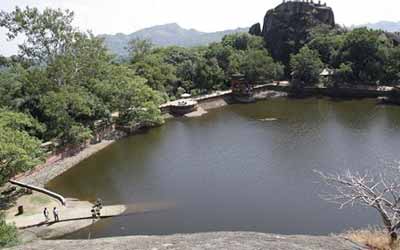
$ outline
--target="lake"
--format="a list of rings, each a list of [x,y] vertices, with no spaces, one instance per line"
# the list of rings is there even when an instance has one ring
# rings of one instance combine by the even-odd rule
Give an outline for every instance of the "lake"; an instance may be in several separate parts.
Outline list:
[[[375,211],[358,207],[339,210],[337,205],[328,203],[319,197],[326,189],[313,169],[328,172],[339,172],[349,169],[356,171],[377,168],[400,159],[400,107],[376,105],[376,100],[363,100],[295,99],[280,98],[247,105],[233,105],[212,111],[203,117],[187,119],[181,118],[169,120],[164,126],[150,130],[146,133],[125,138],[86,160],[49,183],[48,187],[68,197],[90,200],[100,197],[108,204],[143,204],[166,203],[172,206],[169,210],[153,211],[104,220],[64,238],[87,238],[90,231],[91,237],[116,236],[138,234],[143,235],[222,231],[250,231],[285,234],[325,234],[342,232],[348,229],[362,227],[380,222]]]

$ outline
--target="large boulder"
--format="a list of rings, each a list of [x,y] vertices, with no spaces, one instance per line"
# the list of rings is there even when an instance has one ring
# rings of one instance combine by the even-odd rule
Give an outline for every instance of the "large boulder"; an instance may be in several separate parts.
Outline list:
[[[324,25],[331,27],[335,27],[335,22],[333,10],[325,4],[315,3],[312,1],[306,1],[285,1],[275,8],[268,11],[265,16],[263,28],[260,36],[263,36],[267,47],[274,58],[275,59],[286,64],[289,62],[290,54],[297,53],[307,40],[311,30],[317,26]],[[252,31],[251,34],[256,35],[257,24],[252,27]]]
[[[262,32],[260,23],[258,23],[254,24],[254,25],[250,27],[249,32],[251,35],[260,36],[262,35]]]

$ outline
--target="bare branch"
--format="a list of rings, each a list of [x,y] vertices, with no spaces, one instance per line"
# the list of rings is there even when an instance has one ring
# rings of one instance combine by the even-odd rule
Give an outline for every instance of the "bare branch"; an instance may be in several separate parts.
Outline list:
[[[359,205],[373,208],[377,210],[382,219],[383,223],[389,232],[400,229],[400,184],[399,180],[400,172],[400,168],[397,164],[395,167],[391,166],[387,168],[382,169],[379,174],[375,175],[368,171],[362,174],[358,172],[351,172],[349,169],[342,174],[329,174],[314,170],[314,172],[318,174],[326,185],[333,189],[328,193],[320,196],[324,199],[335,204],[339,204],[339,208],[342,209],[347,206],[352,206]]]

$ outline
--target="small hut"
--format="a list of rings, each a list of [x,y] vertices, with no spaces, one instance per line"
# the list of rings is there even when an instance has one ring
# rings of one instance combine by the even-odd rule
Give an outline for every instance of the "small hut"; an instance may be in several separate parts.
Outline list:
[[[325,70],[324,68],[320,74],[321,77],[332,77],[334,74],[334,70],[327,68],[325,68]]]
[[[322,79],[325,86],[330,85],[332,84],[330,83],[333,83],[334,70],[328,68],[324,68],[320,74],[321,79]]]
[[[232,74],[231,81],[232,97],[237,101],[245,103],[252,102],[254,101],[253,92],[253,85],[247,81],[245,79],[244,75],[238,73],[233,75]]]

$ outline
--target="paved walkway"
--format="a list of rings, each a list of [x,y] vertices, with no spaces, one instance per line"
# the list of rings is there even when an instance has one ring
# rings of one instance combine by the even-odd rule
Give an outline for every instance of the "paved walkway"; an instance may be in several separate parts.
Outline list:
[[[50,217],[50,221],[46,222],[42,211],[34,213],[28,213],[24,215],[16,216],[8,216],[7,223],[14,223],[20,230],[31,232],[39,238],[45,239],[62,236],[88,226],[94,222],[91,214],[92,204],[89,202],[80,201],[69,199],[67,201],[67,206],[56,206],[59,212],[60,222],[54,222],[52,212],[52,207],[48,206]],[[105,218],[120,215],[127,209],[124,205],[115,205],[113,206],[105,206],[101,211],[102,218]]]

